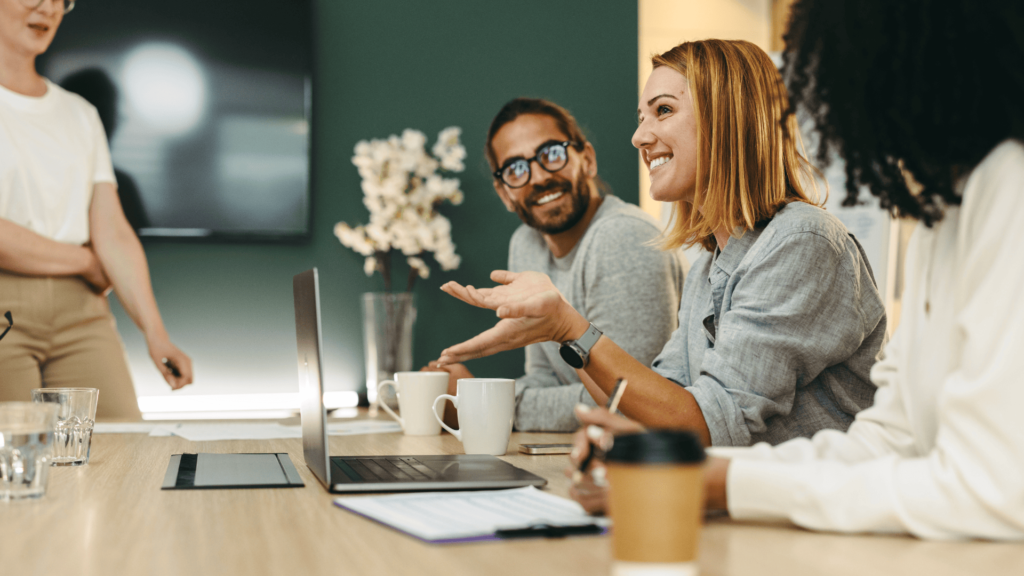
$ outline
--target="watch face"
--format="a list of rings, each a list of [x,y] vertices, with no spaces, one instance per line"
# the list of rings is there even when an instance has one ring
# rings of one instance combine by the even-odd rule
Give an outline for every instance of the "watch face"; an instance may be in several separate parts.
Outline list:
[[[568,343],[564,343],[559,347],[559,352],[563,360],[572,367],[576,369],[580,369],[584,367],[584,362],[582,357],[574,345]]]

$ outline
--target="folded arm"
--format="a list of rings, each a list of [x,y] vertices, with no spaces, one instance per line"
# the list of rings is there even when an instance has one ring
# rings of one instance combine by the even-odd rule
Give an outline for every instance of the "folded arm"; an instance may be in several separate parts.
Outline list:
[[[49,239],[6,219],[0,218],[0,269],[19,274],[33,276],[82,276],[99,294],[109,288],[110,284],[96,255],[89,247],[64,243]]]

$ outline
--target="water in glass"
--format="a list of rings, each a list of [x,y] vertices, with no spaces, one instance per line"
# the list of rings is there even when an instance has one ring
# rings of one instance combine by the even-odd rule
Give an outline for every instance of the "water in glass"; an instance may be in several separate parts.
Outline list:
[[[20,402],[0,403],[0,501],[40,497],[45,493],[51,458],[56,407]]]

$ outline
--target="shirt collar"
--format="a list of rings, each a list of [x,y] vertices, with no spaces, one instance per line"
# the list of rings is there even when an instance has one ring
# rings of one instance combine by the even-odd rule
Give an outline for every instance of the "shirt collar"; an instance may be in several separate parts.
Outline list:
[[[716,249],[716,255],[713,262],[714,266],[730,276],[731,276],[749,250],[757,240],[766,227],[759,227],[754,229],[743,232],[741,236],[732,235],[724,249]]]

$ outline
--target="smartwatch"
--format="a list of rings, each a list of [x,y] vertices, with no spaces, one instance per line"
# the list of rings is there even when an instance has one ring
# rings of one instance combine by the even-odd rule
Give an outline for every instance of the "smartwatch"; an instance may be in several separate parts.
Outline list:
[[[559,352],[563,360],[572,367],[576,369],[581,369],[586,367],[589,361],[589,354],[591,349],[603,334],[595,325],[591,323],[588,329],[579,339],[567,341],[561,344]]]

